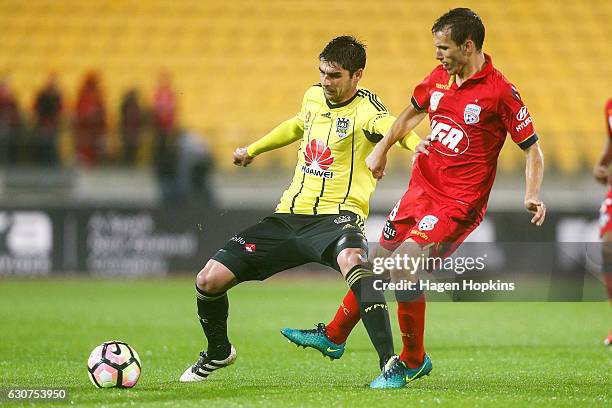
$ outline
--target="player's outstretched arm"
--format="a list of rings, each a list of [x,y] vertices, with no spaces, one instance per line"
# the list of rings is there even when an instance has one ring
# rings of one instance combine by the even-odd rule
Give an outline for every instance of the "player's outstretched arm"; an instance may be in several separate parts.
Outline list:
[[[388,151],[395,143],[401,139],[411,131],[423,120],[427,113],[426,111],[417,111],[414,106],[410,105],[398,116],[393,125],[381,141],[377,144],[372,152],[366,159],[366,164],[376,179],[381,179],[384,175],[384,171],[387,159],[386,155]]]
[[[293,118],[283,122],[270,132],[255,142],[246,147],[240,147],[235,150],[233,154],[233,161],[235,165],[246,167],[251,163],[256,156],[262,153],[283,147],[303,137],[303,123],[297,118]]]
[[[396,146],[415,152],[417,151],[417,146],[423,141],[413,130],[406,135],[395,143]]]
[[[610,163],[612,163],[612,144],[609,138],[606,143],[605,149],[600,159],[594,169],[593,174],[596,180],[602,184],[607,185],[608,182],[609,168]]]
[[[543,201],[539,199],[540,190],[543,178],[543,172],[544,164],[543,153],[538,142],[537,142],[525,149],[526,157],[526,180],[525,207],[533,216],[530,222],[540,227],[544,222],[546,213],[546,207]]]

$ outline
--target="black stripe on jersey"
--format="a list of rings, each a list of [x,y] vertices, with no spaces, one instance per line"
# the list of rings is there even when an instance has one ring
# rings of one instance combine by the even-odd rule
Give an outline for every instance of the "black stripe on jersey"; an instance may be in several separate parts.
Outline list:
[[[294,195],[290,209],[290,214],[295,214],[293,210],[295,206],[295,202],[300,193],[302,192],[304,185],[306,173],[303,173],[303,175],[300,188],[298,192]],[[310,136],[312,129],[315,126],[311,126],[308,133],[306,147],[310,141]],[[313,124],[315,119],[317,114],[315,114],[313,118]]]
[[[366,137],[369,141],[373,143],[377,143],[381,141],[384,135],[376,133],[371,133],[369,132],[365,129],[363,129],[363,131]]]
[[[320,194],[316,197],[315,204],[313,207],[313,214],[317,216],[317,209],[319,202],[320,198],[323,196],[325,187],[326,180],[324,177],[322,180],[322,185]],[[326,145],[329,146],[329,142],[331,133],[333,127],[334,121],[331,121],[330,127],[328,133],[327,139],[326,141]]]
[[[353,119],[353,127],[351,145],[351,164],[349,180],[346,194],[342,202],[343,205],[346,201],[350,192],[352,181],[353,172],[354,166],[354,153],[355,131],[355,122]]]
[[[364,89],[360,89],[358,92],[363,98],[367,97],[370,102],[378,111],[388,112],[387,108],[383,105],[379,98],[374,94]]]
[[[411,102],[413,106],[418,112],[422,112],[426,110],[425,108],[420,106],[414,97],[414,95],[411,99]]]
[[[525,140],[523,142],[519,143],[518,144],[519,147],[524,150],[528,148],[534,144],[539,140],[538,135],[534,133],[533,135],[529,137]]]
[[[376,106],[381,107],[379,108],[383,111],[387,111],[387,108],[386,108],[375,94],[370,93],[369,96],[370,101]]]

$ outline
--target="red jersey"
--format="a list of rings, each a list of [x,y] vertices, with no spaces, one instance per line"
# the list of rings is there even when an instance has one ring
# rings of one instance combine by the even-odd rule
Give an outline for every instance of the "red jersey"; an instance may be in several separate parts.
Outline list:
[[[486,62],[482,70],[467,80],[459,87],[440,64],[415,89],[411,101],[417,110],[428,110],[430,122],[432,142],[429,156],[418,155],[410,181],[418,184],[428,193],[439,198],[481,209],[485,209],[495,176],[497,160],[508,133],[521,148],[525,149],[537,141],[531,117],[516,88],[493,66],[491,57],[485,54]]]
[[[612,138],[612,99],[609,99],[606,105],[605,113],[606,117],[607,129],[609,139],[610,138]]]

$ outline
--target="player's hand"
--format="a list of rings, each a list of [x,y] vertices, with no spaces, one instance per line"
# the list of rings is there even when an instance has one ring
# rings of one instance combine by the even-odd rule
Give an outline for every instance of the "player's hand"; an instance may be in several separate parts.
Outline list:
[[[543,201],[536,198],[527,198],[525,201],[525,207],[530,213],[534,214],[533,219],[532,217],[531,222],[537,226],[541,226],[544,222],[546,213],[546,207]]]
[[[608,166],[596,165],[594,169],[593,170],[593,174],[596,180],[600,183],[604,185],[608,184]]]
[[[427,138],[423,140],[417,145],[415,149],[415,153],[413,155],[412,165],[414,165],[418,155],[421,154],[425,154],[427,157],[429,154],[429,150],[431,143],[430,136],[427,137]]]
[[[365,160],[366,165],[372,173],[373,177],[378,180],[382,179],[385,174],[385,170],[387,159],[385,152],[379,152],[376,147]]]
[[[239,147],[234,151],[233,156],[233,163],[238,166],[246,167],[247,166],[253,161],[254,157],[250,156],[247,152],[247,148],[245,147]]]

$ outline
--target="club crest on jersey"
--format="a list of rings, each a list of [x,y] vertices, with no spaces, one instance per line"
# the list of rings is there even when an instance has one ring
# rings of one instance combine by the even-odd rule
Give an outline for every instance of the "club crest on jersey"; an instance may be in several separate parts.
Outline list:
[[[433,230],[434,226],[438,222],[438,218],[436,216],[432,215],[425,215],[420,221],[418,227],[419,231],[429,231]]]
[[[307,145],[304,151],[304,157],[305,163],[302,167],[302,171],[307,174],[310,174],[319,177],[329,179],[333,178],[333,172],[327,169],[334,163],[334,157],[332,156],[330,148],[322,141],[318,139],[312,139]]]
[[[439,103],[441,99],[444,95],[444,93],[437,91],[436,91],[431,94],[430,99],[430,105],[431,111],[433,111],[437,110]]]
[[[479,115],[481,111],[481,107],[479,105],[473,104],[469,104],[465,106],[464,115],[464,122],[467,124],[475,124],[479,122]]]
[[[336,132],[337,136],[341,139],[347,136],[350,126],[350,118],[338,117],[336,120]]]

